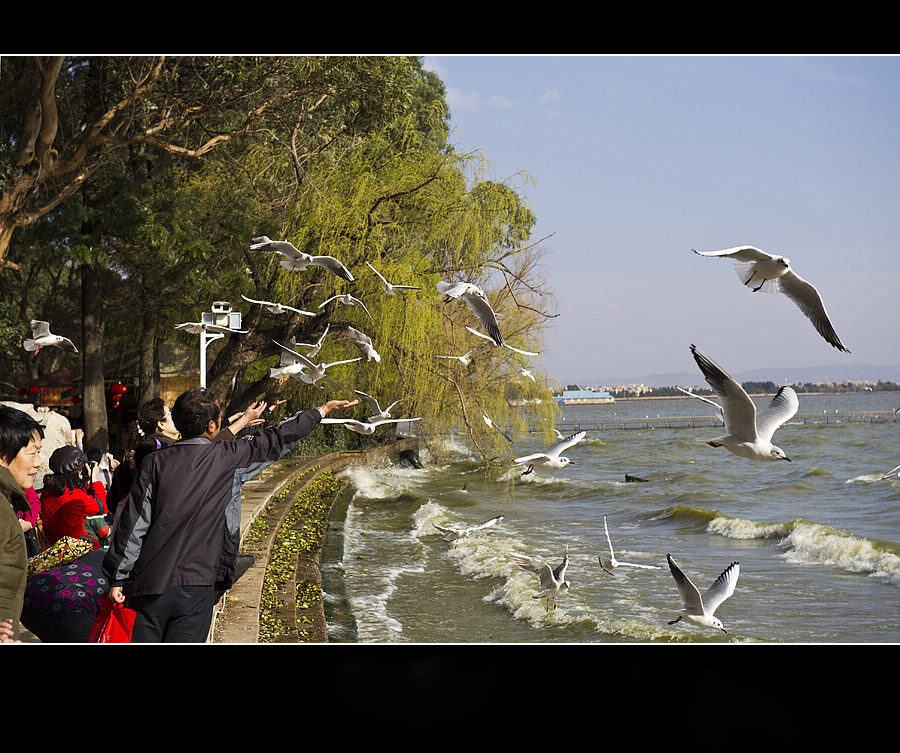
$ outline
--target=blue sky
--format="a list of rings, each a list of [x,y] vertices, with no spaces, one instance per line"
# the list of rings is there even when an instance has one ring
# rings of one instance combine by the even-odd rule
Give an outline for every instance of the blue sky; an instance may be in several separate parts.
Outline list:
[[[900,251],[896,248],[900,223],[900,58],[891,56],[424,56],[425,67],[438,73],[447,88],[454,144],[465,151],[480,150],[490,162],[490,178],[507,180],[523,193],[539,220],[532,239],[546,237],[547,270],[560,315],[546,332],[542,355],[534,364],[564,384],[630,380],[650,374],[697,371],[688,347],[692,342],[732,373],[767,367],[777,369],[851,362],[900,366]],[[831,348],[787,297],[744,290],[728,261],[697,257],[690,249],[711,250],[750,244],[788,257],[797,273],[818,287],[836,330],[852,355]]]

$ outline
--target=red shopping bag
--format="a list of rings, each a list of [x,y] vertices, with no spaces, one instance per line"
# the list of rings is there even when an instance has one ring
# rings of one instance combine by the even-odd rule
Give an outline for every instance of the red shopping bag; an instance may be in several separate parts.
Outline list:
[[[136,614],[134,610],[127,608],[121,603],[114,603],[107,598],[103,598],[100,612],[90,632],[88,643],[130,643],[132,630]]]

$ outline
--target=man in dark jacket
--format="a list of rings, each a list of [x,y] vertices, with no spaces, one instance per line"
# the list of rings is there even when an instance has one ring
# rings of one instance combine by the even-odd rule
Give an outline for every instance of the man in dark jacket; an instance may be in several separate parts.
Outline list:
[[[264,466],[284,456],[330,412],[354,405],[359,401],[334,400],[314,409],[299,412],[276,426],[263,429],[252,438],[212,442],[221,427],[221,409],[214,395],[202,386],[181,394],[172,408],[172,418],[183,439],[146,456],[123,503],[102,568],[110,581],[109,599],[121,603],[128,597],[128,606],[137,612],[131,642],[205,642],[210,626],[216,590],[226,589],[233,585],[240,533],[240,485]],[[258,410],[261,415],[267,404],[260,402]]]

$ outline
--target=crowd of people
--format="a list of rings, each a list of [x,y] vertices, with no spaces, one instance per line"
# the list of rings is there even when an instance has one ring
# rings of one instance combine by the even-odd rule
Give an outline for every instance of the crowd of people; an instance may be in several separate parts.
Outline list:
[[[217,599],[240,577],[240,486],[287,453],[329,413],[355,405],[358,401],[332,400],[270,426],[266,425],[267,403],[258,402],[225,420],[215,395],[202,386],[185,391],[169,407],[158,397],[141,404],[122,459],[104,465],[101,451],[83,446],[83,432],[75,430],[72,443],[53,450],[39,491],[34,488],[42,467],[41,451],[44,434],[41,424],[26,412],[0,404],[0,643],[20,641],[22,625],[42,642],[86,643],[105,599],[135,611],[131,642],[205,642]]]

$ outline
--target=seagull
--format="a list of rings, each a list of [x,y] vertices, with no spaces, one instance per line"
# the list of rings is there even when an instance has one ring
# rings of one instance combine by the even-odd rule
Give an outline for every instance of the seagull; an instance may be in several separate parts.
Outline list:
[[[338,294],[327,299],[320,304],[318,308],[322,308],[331,301],[336,300],[345,305],[354,305],[363,309],[370,318],[372,317],[365,305],[361,300],[348,293],[346,294]]]
[[[657,566],[623,562],[616,560],[608,531],[606,514],[603,517],[604,529],[610,553],[608,558],[598,554],[598,560],[602,569],[608,574],[613,574],[611,571],[621,566],[634,567],[642,569],[663,569]]]
[[[882,480],[888,479],[896,477],[900,478],[900,464],[898,466],[889,471],[882,476]]]
[[[186,322],[175,325],[175,329],[181,330],[195,335],[204,332],[209,332],[219,334],[235,334],[233,333],[245,334],[250,330],[240,330],[203,322]]]
[[[302,343],[298,343],[294,339],[294,347],[300,346],[309,348],[306,354],[307,358],[314,358],[319,352],[322,346],[324,338],[328,333],[330,329],[330,324],[326,324],[325,330],[317,342],[312,344]]]
[[[318,386],[323,389],[323,385],[316,385],[325,375],[327,369],[333,366],[362,360],[361,357],[326,363],[315,364],[305,356],[274,340],[272,341],[284,350],[293,355],[293,369],[289,370],[283,367],[270,369],[270,377],[279,377],[286,374],[307,384]]]
[[[286,257],[289,260],[280,262],[284,268],[293,271],[303,271],[310,265],[320,266],[324,267],[336,275],[351,282],[355,279],[353,275],[339,260],[332,256],[313,256],[300,251],[289,242],[285,240],[279,241],[273,241],[266,236],[252,238],[250,250],[255,251],[274,252]]]
[[[586,430],[581,430],[556,443],[544,451],[531,454],[513,459],[516,464],[527,464],[528,468],[522,475],[528,475],[536,466],[548,468],[559,469],[575,462],[564,456],[560,456],[562,452],[580,442],[586,436]]]
[[[467,537],[472,533],[476,531],[495,526],[504,519],[504,515],[497,515],[489,520],[479,524],[474,525],[461,529],[454,529],[440,526],[434,523],[432,525],[444,534],[441,539],[453,545],[461,538]]]
[[[381,361],[381,357],[374,347],[371,338],[367,335],[352,327],[347,326],[347,331],[350,335],[351,339],[360,349],[366,358],[367,362],[374,360],[377,363]]]
[[[354,390],[354,393],[362,399],[368,407],[372,414],[367,417],[367,421],[370,422],[391,418],[390,410],[398,403],[402,400],[402,398],[395,401],[383,410],[376,399],[368,394],[358,390]]]
[[[819,334],[831,345],[841,351],[851,353],[843,344],[833,328],[820,295],[814,286],[796,274],[790,266],[790,260],[780,255],[771,255],[752,246],[742,246],[716,251],[703,252],[692,249],[697,255],[730,258],[734,263],[736,273],[745,286],[754,285],[753,292],[759,291],[784,294],[796,304],[813,325]]]
[[[513,441],[509,436],[509,435],[497,426],[494,423],[491,419],[487,414],[483,412],[483,418],[488,427],[493,428],[505,437],[511,445]]]
[[[384,288],[385,292],[389,295],[395,295],[397,290],[420,290],[423,288],[406,285],[396,285],[389,283],[381,273],[379,273],[367,260],[366,264],[379,278]]]
[[[464,282],[448,283],[440,280],[437,284],[437,290],[445,296],[445,302],[451,298],[464,300],[475,314],[490,337],[489,337],[498,347],[503,345],[503,338],[498,325],[495,313],[482,289],[476,285]]]
[[[308,316],[316,316],[315,312],[311,312],[303,310],[284,304],[266,301],[256,300],[247,297],[242,294],[242,298],[249,302],[259,304],[266,307],[271,313],[280,315],[286,311],[293,311]]]
[[[325,418],[321,419],[321,423],[343,424],[346,429],[350,430],[362,435],[370,435],[374,433],[377,428],[385,424],[412,421],[418,421],[422,418],[418,417],[416,418],[394,419],[381,419],[374,421],[362,421],[351,419]]]
[[[541,355],[537,352],[533,352],[521,350],[514,347],[505,342],[498,343],[491,337],[482,333],[467,325],[466,324],[466,329],[472,333],[491,342],[496,347],[502,347],[527,356],[534,356]]]
[[[672,625],[683,619],[696,626],[718,629],[727,634],[721,621],[714,616],[715,609],[734,593],[740,570],[739,562],[732,562],[713,583],[711,587],[702,595],[690,580],[681,570],[671,556],[667,553],[667,559],[671,573],[677,585],[683,607],[676,619],[666,623]]]
[[[57,347],[75,353],[79,352],[73,342],[69,339],[63,336],[55,335],[50,332],[49,323],[45,321],[37,320],[31,320],[30,325],[32,332],[32,338],[24,340],[23,345],[24,349],[30,352],[38,353],[41,347]]]
[[[486,346],[483,345],[479,345],[461,356],[441,355],[435,356],[438,358],[442,358],[456,360],[465,366],[469,365],[476,351]]]
[[[531,371],[523,368],[519,371],[521,376],[529,378],[532,382],[536,382],[536,379]]]
[[[549,565],[540,560],[516,553],[510,553],[510,558],[523,569],[537,574],[540,580],[541,593],[533,599],[547,598],[547,611],[550,611],[551,599],[555,610],[557,595],[568,592],[570,585],[565,579],[565,575],[568,565],[568,544],[561,564],[552,570]]]
[[[723,446],[735,455],[755,460],[777,461],[781,460],[792,461],[782,449],[772,444],[771,440],[774,433],[780,426],[795,415],[799,406],[799,401],[793,388],[783,386],[778,390],[768,407],[758,414],[754,403],[740,385],[692,344],[690,349],[707,382],[723,400],[725,435],[706,441],[711,447]]]
[[[687,395],[695,398],[707,403],[716,408],[719,420],[724,421],[724,413],[721,405],[712,400],[684,389],[676,385],[676,389]]]

